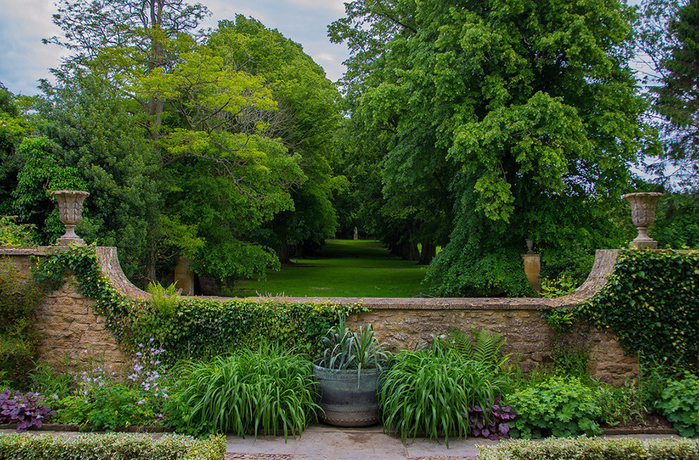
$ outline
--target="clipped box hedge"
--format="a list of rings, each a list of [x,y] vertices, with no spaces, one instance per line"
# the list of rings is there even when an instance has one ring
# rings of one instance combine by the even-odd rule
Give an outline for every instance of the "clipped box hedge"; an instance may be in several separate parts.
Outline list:
[[[23,434],[0,435],[0,460],[133,460],[223,460],[227,444],[224,436],[213,436],[203,440],[181,435],[165,435],[157,439],[145,434],[129,434],[115,433],[82,435],[75,437],[53,436],[48,434],[37,435]]]
[[[649,460],[699,460],[699,440],[681,439],[655,439],[644,441],[634,438],[624,438],[612,439],[580,437],[576,438],[551,438],[537,441],[533,440],[512,440],[504,441],[494,446],[479,446],[480,453],[477,460],[540,460],[563,459],[590,460],[619,460],[626,459]]]

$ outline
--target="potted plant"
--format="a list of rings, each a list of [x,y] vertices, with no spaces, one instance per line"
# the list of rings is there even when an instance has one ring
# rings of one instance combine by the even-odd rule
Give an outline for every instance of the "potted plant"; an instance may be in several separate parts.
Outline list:
[[[341,317],[338,325],[331,327],[321,341],[324,350],[323,357],[313,362],[313,374],[320,396],[319,404],[322,410],[318,417],[326,423],[337,426],[352,427],[373,425],[379,422],[377,389],[381,371],[388,355],[376,339],[371,324],[359,328],[359,332],[353,332],[345,325],[345,318]]]

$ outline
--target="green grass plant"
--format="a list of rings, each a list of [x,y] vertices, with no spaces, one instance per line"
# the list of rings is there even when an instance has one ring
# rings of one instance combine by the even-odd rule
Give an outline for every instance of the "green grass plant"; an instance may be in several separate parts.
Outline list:
[[[307,425],[315,419],[315,412],[318,407],[315,401],[315,387],[312,379],[311,362],[304,355],[298,355],[275,344],[263,344],[256,350],[244,349],[230,356],[220,356],[208,361],[185,362],[174,368],[174,374],[181,376],[176,385],[176,390],[167,408],[170,418],[169,424],[178,430],[190,434],[199,435],[203,434],[230,433],[240,436],[251,434],[255,436],[284,434],[285,439],[290,435],[300,434]]]
[[[467,438],[469,428],[468,407],[473,406],[489,407],[507,385],[506,379],[491,365],[468,359],[462,354],[446,346],[439,340],[435,340],[431,346],[420,350],[402,351],[394,355],[389,362],[389,367],[382,377],[379,395],[380,406],[385,430],[399,434],[404,441],[409,437],[415,438],[420,434],[432,439],[444,436],[448,447],[449,437]]]
[[[293,264],[282,268],[279,272],[269,271],[265,281],[252,280],[237,282],[235,288],[226,294],[241,297],[264,295],[282,295],[299,297],[411,297],[429,291],[429,287],[421,284],[426,272],[426,267],[417,265],[416,262],[406,261],[394,256],[377,241],[357,240],[328,240],[325,245],[313,258],[292,260]]]

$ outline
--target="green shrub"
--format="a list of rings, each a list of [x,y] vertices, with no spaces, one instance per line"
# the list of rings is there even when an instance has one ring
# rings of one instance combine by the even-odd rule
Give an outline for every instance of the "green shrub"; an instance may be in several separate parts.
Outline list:
[[[643,393],[640,385],[634,380],[626,381],[624,385],[620,387],[614,387],[604,384],[599,384],[599,403],[603,410],[603,416],[602,421],[611,426],[620,425],[629,425],[635,423],[642,423],[644,419],[644,415],[648,412],[644,406]]]
[[[479,446],[478,460],[539,460],[562,459],[593,460],[623,460],[635,458],[649,460],[699,460],[699,442],[685,439],[664,439],[643,441],[631,438],[617,439],[605,439],[580,437],[572,439],[548,439],[540,441],[520,440],[505,441],[493,446]]]
[[[599,404],[598,390],[585,386],[577,377],[567,377],[551,376],[545,380],[527,388],[517,390],[506,398],[505,402],[514,408],[518,414],[511,432],[512,437],[535,438],[550,436],[565,437],[583,434],[594,435],[601,433],[598,422],[602,417],[602,409]]]
[[[34,241],[31,233],[34,226],[30,224],[17,224],[16,221],[17,216],[0,216],[0,246],[19,247],[34,246]]]
[[[48,435],[36,436],[28,434],[12,434],[0,436],[0,460],[23,460],[27,459],[48,460],[59,458],[65,460],[222,460],[225,454],[226,442],[224,436],[212,436],[205,440],[198,440],[187,436],[165,435],[157,439],[149,435],[137,434],[91,434],[70,438]]]
[[[81,425],[84,430],[104,430],[111,431],[130,426],[151,425],[158,423],[162,417],[162,406],[169,396],[165,371],[160,359],[165,350],[153,348],[152,341],[139,345],[130,370],[124,368],[131,374],[127,376],[113,370],[110,365],[106,367],[90,362],[85,370],[75,376],[75,383],[69,389],[68,393],[57,394],[52,405],[57,411],[57,420],[61,423]]]
[[[123,384],[116,384],[107,384],[94,388],[88,395],[72,395],[61,399],[56,406],[58,411],[58,421],[62,423],[84,425],[94,431],[102,430],[111,431],[124,427],[144,425],[152,425],[156,419],[156,414],[138,389],[131,388]]]
[[[242,350],[228,357],[217,357],[210,361],[186,362],[174,368],[173,373],[181,376],[166,408],[169,425],[189,434],[232,433],[239,436],[265,434],[276,435],[282,432],[285,436],[299,434],[315,417],[315,412],[318,407],[315,401],[315,388],[312,377],[311,362],[306,357],[283,350],[277,345],[262,344],[257,350]]]
[[[669,381],[662,393],[661,398],[656,407],[658,407],[679,432],[681,436],[690,437],[699,437],[699,377],[686,372],[684,379],[677,381]]]
[[[43,297],[42,291],[30,280],[23,278],[10,260],[0,257],[0,380],[6,380],[12,387],[19,388],[25,387],[27,383],[27,373],[36,354],[36,345],[38,341],[38,334],[32,323],[31,316],[33,310],[39,304]]]
[[[423,434],[431,439],[445,436],[447,444],[450,436],[466,438],[469,427],[468,406],[489,407],[506,385],[506,379],[499,375],[497,370],[489,364],[471,360],[453,349],[445,347],[442,341],[436,339],[430,348],[413,351],[402,351],[394,355],[389,361],[389,365],[381,379],[379,394],[379,401],[385,430],[397,432],[404,441],[409,437],[415,437]]]

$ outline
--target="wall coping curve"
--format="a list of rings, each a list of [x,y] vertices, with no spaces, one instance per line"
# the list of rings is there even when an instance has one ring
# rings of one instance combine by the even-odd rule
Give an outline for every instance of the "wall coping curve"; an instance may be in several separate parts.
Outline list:
[[[303,302],[327,302],[345,304],[360,303],[365,307],[376,310],[396,310],[400,309],[425,310],[536,310],[575,306],[590,299],[602,289],[613,270],[621,249],[597,250],[592,270],[584,283],[573,293],[556,298],[490,298],[486,297],[464,298],[373,298],[349,297],[247,297],[248,300],[265,301],[271,299],[282,301]],[[102,270],[115,288],[130,298],[151,298],[150,294],[133,285],[124,274],[119,263],[116,247],[96,247],[95,250]],[[56,251],[66,250],[59,246],[29,247],[0,247],[0,256],[44,256]],[[232,298],[189,296],[196,299],[212,299],[228,300]]]

